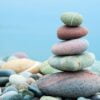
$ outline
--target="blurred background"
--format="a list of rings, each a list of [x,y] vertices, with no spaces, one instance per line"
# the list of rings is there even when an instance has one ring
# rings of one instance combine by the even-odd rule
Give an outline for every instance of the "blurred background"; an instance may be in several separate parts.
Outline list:
[[[89,33],[87,37],[85,37],[90,43],[89,49],[88,50],[95,53],[96,57],[96,59],[100,60],[100,11],[100,0],[53,0],[0,0],[0,56],[7,56],[13,54],[11,53],[20,52],[26,52],[31,58],[42,61],[46,59],[50,56],[52,55],[51,50],[52,45],[58,42],[59,40],[57,39],[56,32],[57,28],[62,25],[62,22],[60,20],[60,15],[64,12],[70,11],[77,12],[81,13],[84,17],[84,21],[83,26],[85,26],[89,29]]]

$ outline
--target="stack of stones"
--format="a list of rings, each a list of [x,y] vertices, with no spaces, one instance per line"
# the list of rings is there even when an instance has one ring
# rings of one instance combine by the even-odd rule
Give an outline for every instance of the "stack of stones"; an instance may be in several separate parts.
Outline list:
[[[62,71],[63,72],[59,72],[49,75],[45,76],[37,82],[38,86],[42,92],[46,95],[61,97],[68,98],[87,97],[91,96],[100,91],[100,77],[92,73],[85,69],[90,66],[94,63],[95,59],[95,57],[93,53],[87,52],[86,51],[88,47],[88,41],[84,39],[80,39],[84,36],[87,35],[88,31],[85,27],[79,25],[81,25],[82,24],[83,18],[80,14],[76,13],[64,13],[61,17],[62,22],[65,24],[58,29],[57,34],[58,38],[62,40],[64,40],[59,43],[58,43],[52,47],[52,52],[53,52],[55,56],[51,57],[48,61],[48,62],[52,67]]]

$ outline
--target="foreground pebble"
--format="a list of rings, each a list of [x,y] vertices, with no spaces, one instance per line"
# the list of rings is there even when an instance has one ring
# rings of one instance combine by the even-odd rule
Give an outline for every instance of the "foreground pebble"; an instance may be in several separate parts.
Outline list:
[[[63,55],[65,55],[63,56],[68,55],[81,54],[82,53],[86,50],[87,50],[89,44],[87,40],[81,39],[73,39],[75,40],[64,41],[54,45],[52,48],[52,52],[56,55],[60,55],[58,56]]]
[[[65,12],[67,13],[63,13],[61,17],[61,20],[65,25],[70,26],[80,26],[78,25],[82,24],[83,20],[83,18],[79,13],[69,12]]]
[[[1,97],[0,95],[0,100],[23,100],[23,98],[15,91],[11,91],[4,93]]]
[[[54,56],[49,59],[49,61],[48,61],[51,66],[57,69],[64,71],[78,71],[90,66],[94,63],[95,59],[95,58],[94,54],[87,52],[84,53],[80,55],[70,56]]]
[[[42,100],[62,100],[62,99],[58,97],[47,96],[43,96],[39,99]]]
[[[15,71],[14,71],[10,69],[0,69],[0,77],[8,77],[13,74],[15,74]]]
[[[9,82],[14,85],[17,87],[15,88],[22,89],[27,89],[28,88],[27,79],[24,77],[20,75],[14,74],[16,75],[11,75],[9,78]]]
[[[64,97],[72,98],[83,97],[87,97],[91,96],[96,93],[100,91],[100,77],[88,71],[83,70],[85,71],[73,72],[63,72],[57,73],[50,75],[44,76],[43,78],[39,79],[39,81],[37,83],[39,88],[44,94],[53,96]]]

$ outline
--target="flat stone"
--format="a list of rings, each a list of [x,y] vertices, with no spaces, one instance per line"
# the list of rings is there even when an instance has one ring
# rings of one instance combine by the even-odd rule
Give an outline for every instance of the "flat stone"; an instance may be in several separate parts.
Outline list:
[[[63,41],[54,45],[52,48],[52,52],[56,55],[61,56],[69,55],[73,55],[80,54],[87,50],[89,44],[87,40],[81,39],[75,39],[73,40]]]
[[[100,91],[100,77],[98,76],[97,75],[85,70],[77,72],[63,72],[55,73],[51,75],[47,75],[37,81],[37,84],[40,90],[46,95],[61,97],[72,98],[83,97],[87,97],[91,96]]]
[[[62,26],[58,29],[57,34],[58,38],[64,40],[75,39],[80,38],[86,35],[87,35],[88,31],[87,28],[79,26],[80,27],[68,27],[65,25],[63,26]]]
[[[84,52],[84,53],[80,55],[68,56],[54,56],[49,59],[48,62],[51,66],[57,69],[64,71],[77,71],[81,70],[90,66],[94,63],[95,59],[95,57],[93,53],[88,52]]]

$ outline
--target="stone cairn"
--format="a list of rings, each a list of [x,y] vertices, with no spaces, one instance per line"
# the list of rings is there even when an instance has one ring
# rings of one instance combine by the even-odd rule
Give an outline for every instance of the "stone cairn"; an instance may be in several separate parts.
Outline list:
[[[52,47],[52,51],[54,55],[54,56],[49,59],[48,62],[52,67],[61,71],[63,72],[59,72],[49,75],[45,76],[41,79],[38,81],[38,85],[41,91],[45,94],[50,96],[54,96],[68,98],[87,97],[91,96],[100,91],[100,77],[89,71],[86,68],[90,66],[94,63],[95,59],[95,58],[94,54],[86,51],[88,47],[89,44],[87,40],[83,39],[81,39],[82,37],[87,35],[88,31],[86,27],[81,26],[82,22],[83,22],[83,18],[80,14],[71,12],[66,12],[68,13],[64,13],[61,17],[61,21],[65,24],[59,28],[57,32],[57,34],[58,38],[62,40],[61,42],[56,44]]]

